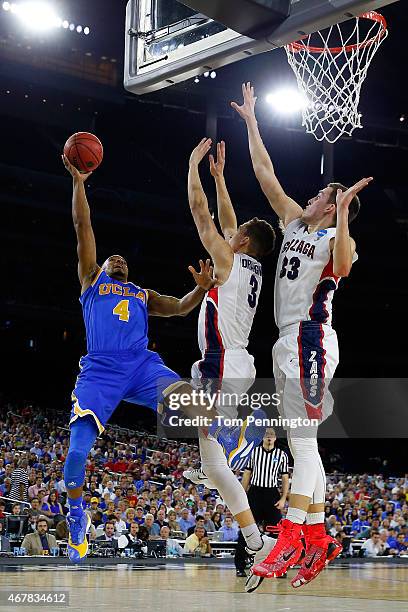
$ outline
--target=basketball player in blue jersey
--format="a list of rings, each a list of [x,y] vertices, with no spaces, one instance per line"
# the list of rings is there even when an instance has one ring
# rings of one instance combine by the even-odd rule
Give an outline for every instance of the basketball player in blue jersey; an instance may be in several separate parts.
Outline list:
[[[213,286],[212,273],[209,263],[200,262],[201,270],[197,272],[189,267],[198,285],[193,291],[181,299],[160,295],[154,291],[143,289],[128,281],[128,267],[124,258],[119,255],[110,256],[101,267],[97,264],[95,239],[84,184],[90,174],[82,174],[63,157],[64,165],[73,177],[73,194],[72,213],[78,244],[78,274],[82,289],[80,300],[86,329],[88,354],[80,360],[80,371],[72,397],[73,406],[70,421],[71,431],[69,451],[65,462],[64,477],[67,490],[69,510],[67,517],[69,529],[68,555],[71,561],[79,562],[86,557],[88,549],[86,534],[90,525],[90,516],[83,511],[82,496],[87,456],[118,404],[123,400],[156,409],[159,403],[164,403],[170,392],[189,392],[190,386],[182,382],[176,373],[167,368],[158,354],[148,350],[148,315],[167,317],[188,315],[202,300],[206,291]]]

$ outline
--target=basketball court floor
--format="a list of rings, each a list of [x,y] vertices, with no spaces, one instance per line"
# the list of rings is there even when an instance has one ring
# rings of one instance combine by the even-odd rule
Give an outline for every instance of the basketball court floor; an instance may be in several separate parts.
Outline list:
[[[43,609],[79,611],[119,611],[136,610],[176,612],[205,610],[243,612],[249,610],[283,612],[311,612],[319,609],[343,612],[391,612],[408,608],[408,564],[368,564],[336,565],[328,569],[315,581],[295,591],[291,586],[289,579],[270,580],[263,583],[256,593],[250,594],[244,593],[244,579],[236,578],[233,566],[184,565],[130,566],[110,566],[102,568],[81,568],[73,566],[48,567],[28,566],[18,568],[4,567],[0,574],[0,591],[55,590],[69,592],[69,607],[45,605],[38,606],[24,605],[24,611]],[[10,611],[17,609],[17,605],[1,605],[0,610]]]

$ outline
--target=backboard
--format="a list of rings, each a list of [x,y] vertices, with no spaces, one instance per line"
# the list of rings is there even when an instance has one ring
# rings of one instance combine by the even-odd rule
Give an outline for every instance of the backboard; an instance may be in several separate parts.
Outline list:
[[[376,10],[397,0],[291,0],[291,7],[289,16],[273,26],[269,32],[256,40],[236,32],[175,0],[129,0],[127,7],[126,24],[125,63],[124,85],[127,90],[135,94],[143,94],[164,88],[245,58],[281,47],[306,35],[328,27],[332,24],[342,22],[370,10]],[[194,0],[189,0],[190,7],[194,5]]]

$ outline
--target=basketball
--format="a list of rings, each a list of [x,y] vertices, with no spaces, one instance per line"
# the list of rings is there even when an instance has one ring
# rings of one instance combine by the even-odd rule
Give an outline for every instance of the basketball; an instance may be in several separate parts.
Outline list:
[[[72,165],[76,167],[81,173],[87,173],[96,170],[103,160],[103,146],[101,142],[94,134],[85,132],[79,132],[72,135],[67,141],[64,147],[64,154],[68,159]]]

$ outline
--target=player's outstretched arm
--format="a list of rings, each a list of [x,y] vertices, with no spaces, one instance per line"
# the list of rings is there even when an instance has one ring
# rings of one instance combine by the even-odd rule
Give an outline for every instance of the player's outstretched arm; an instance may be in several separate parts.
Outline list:
[[[211,147],[212,140],[204,138],[193,151],[190,158],[188,181],[188,193],[190,209],[202,243],[204,247],[211,256],[214,263],[216,276],[220,284],[226,281],[230,273],[233,263],[234,256],[231,247],[219,234],[209,211],[207,198],[203,189],[199,172],[199,165],[203,159],[208,153]]]
[[[302,215],[303,209],[291,198],[286,194],[275,174],[274,166],[263,142],[260,134],[255,112],[256,98],[254,93],[254,89],[250,83],[242,84],[243,96],[243,103],[240,107],[235,101],[230,104],[238,113],[245,120],[248,132],[250,152],[255,173],[260,185],[272,208],[286,226],[292,221]]]
[[[206,292],[215,285],[215,280],[213,277],[213,270],[209,258],[205,263],[200,259],[200,270],[197,272],[193,266],[189,266],[189,270],[192,274],[197,285],[195,289],[180,299],[174,297],[161,295],[155,291],[149,290],[148,311],[151,316],[167,317],[180,316],[186,316],[201,303]]]
[[[93,280],[99,269],[96,260],[96,246],[95,239],[91,223],[90,210],[85,191],[85,182],[91,173],[83,174],[78,171],[69,161],[66,156],[62,156],[63,162],[66,168],[73,178],[73,189],[72,210],[73,222],[77,237],[78,269],[78,274],[83,293],[89,287]]]
[[[215,181],[217,195],[218,217],[221,228],[225,239],[228,240],[237,232],[237,220],[233,205],[229,194],[224,175],[224,171],[226,158],[226,146],[224,141],[217,144],[217,159],[215,160],[213,155],[209,156],[210,164],[210,171]]]
[[[354,240],[350,237],[349,230],[349,206],[355,196],[371,182],[374,178],[370,177],[361,180],[346,191],[338,190],[336,200],[337,215],[336,236],[331,242],[331,247],[333,254],[333,271],[336,276],[343,277],[347,277],[350,273],[356,246]]]

